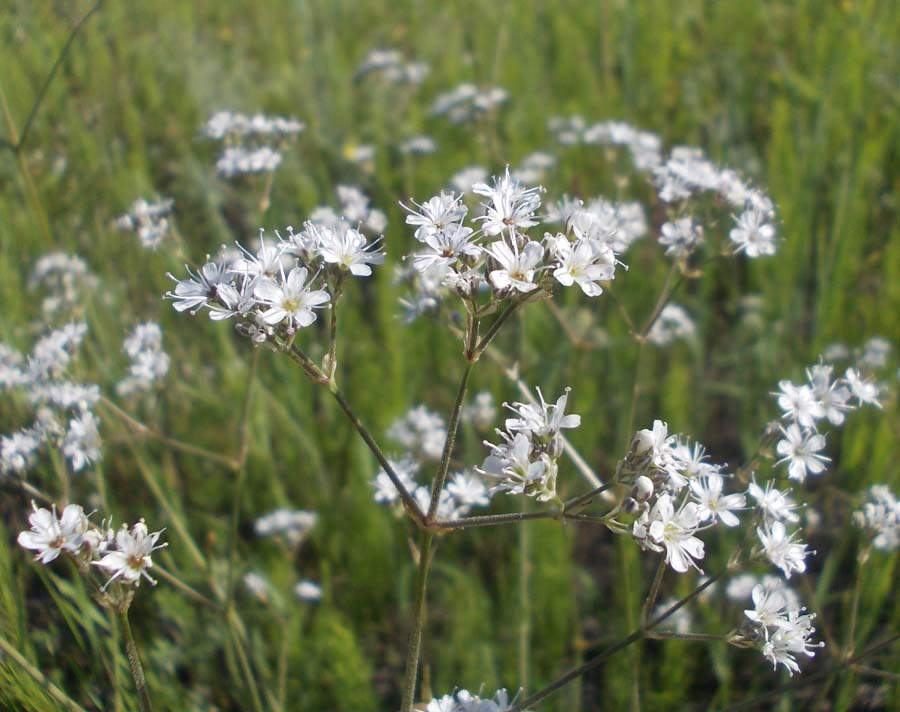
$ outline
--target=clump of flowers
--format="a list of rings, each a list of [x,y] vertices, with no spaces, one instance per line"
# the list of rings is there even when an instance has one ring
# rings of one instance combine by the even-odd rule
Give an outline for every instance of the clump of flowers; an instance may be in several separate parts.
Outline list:
[[[97,280],[82,257],[61,252],[52,252],[44,255],[37,261],[28,279],[28,287],[30,291],[41,291],[44,295],[41,304],[42,313],[46,320],[62,319],[82,311],[87,295],[97,286]]]
[[[282,160],[281,149],[306,128],[303,123],[293,118],[256,114],[251,116],[229,111],[219,111],[210,117],[203,129],[206,138],[222,142],[223,146],[222,152],[216,162],[216,168],[222,176],[228,178],[248,174],[272,172],[279,166]]]
[[[157,201],[148,201],[140,197],[134,201],[128,211],[116,219],[116,226],[119,230],[134,232],[144,248],[154,250],[160,246],[170,229],[169,217],[172,212],[174,203],[173,199],[161,199]]]
[[[552,404],[547,404],[539,390],[540,404],[522,403],[503,404],[517,417],[507,418],[504,429],[495,431],[502,441],[498,444],[484,442],[492,452],[476,471],[496,482],[491,492],[504,492],[534,497],[539,501],[552,501],[561,502],[556,490],[558,461],[563,452],[561,430],[579,427],[581,420],[579,415],[565,413],[570,388]]]
[[[364,78],[371,81],[378,81],[392,85],[420,85],[429,73],[428,63],[407,61],[401,51],[389,48],[372,49],[364,58],[357,68],[356,75],[358,79]]]
[[[129,528],[124,524],[116,533],[109,525],[93,526],[79,504],[68,504],[59,517],[54,504],[49,510],[32,503],[33,512],[29,517],[30,529],[19,533],[18,542],[22,547],[36,552],[35,559],[46,566],[63,554],[71,557],[85,575],[89,576],[93,566],[103,569],[110,577],[98,589],[103,594],[116,581],[121,588],[138,587],[143,578],[155,586],[156,582],[148,572],[153,565],[152,553],[167,545],[157,543],[162,531],[150,533],[143,519]],[[100,599],[119,602],[121,590],[115,596]]]
[[[124,341],[123,350],[131,361],[127,377],[119,382],[116,388],[119,395],[126,396],[141,392],[147,392],[168,373],[170,360],[168,354],[162,349],[162,330],[156,322],[146,322],[137,325]]]
[[[87,324],[72,322],[37,339],[27,360],[11,347],[5,344],[2,349],[6,356],[4,388],[24,395],[34,412],[34,422],[29,426],[0,437],[0,472],[22,477],[35,465],[38,453],[43,449],[57,449],[68,461],[73,471],[78,472],[101,456],[98,420],[91,409],[100,397],[99,386],[66,380],[66,372],[87,332]]]
[[[872,544],[877,549],[890,552],[900,548],[900,502],[886,485],[875,485],[870,488],[868,500],[864,504],[861,509],[854,513],[853,518],[856,525],[874,534]]]
[[[434,100],[430,112],[435,116],[446,117],[452,124],[464,124],[494,113],[507,101],[508,95],[503,88],[494,86],[488,87],[480,87],[471,83],[463,83],[440,95]]]

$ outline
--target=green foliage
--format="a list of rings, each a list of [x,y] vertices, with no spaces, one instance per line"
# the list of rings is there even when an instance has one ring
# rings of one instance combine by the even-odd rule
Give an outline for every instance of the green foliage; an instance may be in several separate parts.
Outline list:
[[[121,338],[137,321],[159,320],[173,365],[166,389],[151,405],[125,404],[136,417],[173,438],[231,457],[250,357],[248,346],[225,325],[177,315],[159,296],[171,286],[164,274],[259,230],[298,224],[342,182],[359,183],[388,215],[388,266],[347,293],[338,358],[342,388],[376,436],[412,404],[447,412],[462,368],[460,343],[437,325],[403,326],[391,271],[412,242],[396,200],[431,196],[457,170],[475,163],[498,169],[552,143],[545,124],[552,114],[621,119],[660,133],[666,142],[699,144],[716,160],[741,168],[770,192],[779,208],[783,241],[774,259],[713,264],[677,296],[698,319],[699,339],[664,352],[644,349],[637,427],[659,417],[708,445],[716,461],[743,462],[773,412],[770,393],[779,378],[796,377],[832,340],[857,345],[873,334],[900,335],[900,250],[897,71],[900,4],[873,0],[721,2],[659,0],[435,3],[333,0],[118,3],[107,1],[76,38],[18,156],[0,148],[0,339],[26,350],[35,335],[36,299],[26,280],[35,259],[53,249],[83,255],[101,284],[84,309],[91,328],[77,372],[111,391],[122,372]],[[246,650],[266,709],[353,710],[396,709],[415,580],[406,525],[370,501],[375,462],[334,405],[286,360],[262,351],[248,420],[250,449],[238,516],[235,576],[262,570],[274,586],[269,601],[259,602],[239,587],[233,599],[240,623],[164,582],[139,590],[132,621],[159,709],[253,709],[239,653]],[[653,569],[632,544],[574,525],[535,521],[522,542],[516,528],[467,531],[439,541],[428,602],[424,676],[435,694],[460,686],[516,687],[524,663],[531,692],[634,629]],[[221,602],[237,474],[226,466],[140,435],[103,410],[104,460],[98,473],[74,480],[73,491],[105,515],[167,528],[160,565],[208,599]],[[0,634],[86,709],[134,710],[134,694],[117,626],[66,566],[39,569],[13,541],[24,525],[28,499],[10,488],[0,498]],[[527,380],[554,394],[572,384],[572,408],[584,418],[572,441],[602,475],[611,472],[632,431],[628,409],[638,350],[611,299],[586,302],[569,293],[560,301],[563,323],[604,341],[603,348],[579,348],[548,309],[537,304],[499,340]],[[617,655],[574,690],[547,701],[541,711],[725,707],[781,684],[755,652],[657,640]],[[841,545],[820,551],[805,599],[841,645],[848,630],[860,535],[848,524],[853,505],[829,489],[858,493],[874,483],[900,484],[897,401],[881,413],[860,413],[829,443],[841,465],[812,489],[827,531]],[[90,4],[11,0],[0,18],[0,138],[17,135],[53,59]],[[296,115],[309,125],[276,174],[268,212],[260,215],[261,182],[225,183],[213,175],[214,149],[197,135],[208,114],[222,108]],[[856,640],[872,641],[900,626],[896,558],[874,552],[864,570]],[[430,98],[462,81],[500,84],[511,96],[495,125],[455,128],[428,116]],[[807,708],[820,695],[842,711],[900,698],[898,683],[856,671],[783,695],[783,708]],[[174,196],[179,241],[152,254],[111,225],[137,196]],[[353,81],[354,70],[369,48],[395,46],[433,68],[420,96]],[[615,280],[616,296],[641,318],[651,311],[666,269],[646,243],[627,256],[631,270]],[[602,151],[576,150],[564,155],[550,180],[555,190],[588,196],[617,190]],[[299,550],[254,537],[254,518],[281,505],[315,509],[321,522]],[[0,708],[53,710],[42,688],[9,659],[0,656]],[[434,136],[440,151],[417,162],[399,158],[391,146],[419,131]],[[512,384],[485,358],[473,380],[504,399],[519,398]],[[728,631],[740,613],[720,602],[704,607],[702,630]],[[300,577],[321,581],[326,595],[319,608],[297,603],[290,589]],[[371,174],[343,159],[348,147],[364,142],[380,148]],[[3,396],[2,433],[19,426],[23,405]],[[482,457],[481,435],[469,429],[460,444],[468,464]],[[49,466],[35,473],[34,484],[58,494],[57,478]],[[584,488],[573,468],[559,476],[566,496]],[[746,294],[759,295],[759,317],[750,319],[739,300]],[[730,540],[710,554],[710,570],[728,557]],[[320,358],[324,332],[310,331],[309,349]],[[890,651],[878,663],[896,677],[900,668]],[[500,497],[499,509],[513,511],[518,503]]]

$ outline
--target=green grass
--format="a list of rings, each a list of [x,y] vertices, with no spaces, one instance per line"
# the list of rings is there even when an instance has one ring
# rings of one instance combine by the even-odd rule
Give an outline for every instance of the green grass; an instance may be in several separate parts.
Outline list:
[[[390,269],[412,242],[397,200],[430,196],[459,168],[478,162],[496,169],[553,144],[545,123],[551,115],[579,113],[591,120],[619,118],[660,133],[668,145],[690,143],[753,177],[779,205],[783,243],[774,259],[720,262],[676,296],[698,318],[697,343],[647,353],[637,425],[659,417],[708,445],[714,457],[736,465],[755,450],[759,430],[776,413],[769,393],[780,378],[796,377],[835,339],[856,346],[872,335],[900,336],[900,281],[898,40],[900,5],[887,2],[510,2],[431,3],[368,1],[119,3],[108,0],[83,29],[51,86],[20,157],[0,149],[0,339],[27,350],[37,309],[25,282],[32,263],[50,249],[82,254],[101,281],[84,310],[91,328],[78,374],[111,388],[124,371],[121,337],[137,320],[159,320],[173,365],[164,394],[137,415],[174,438],[232,454],[250,350],[227,326],[177,314],[159,296],[170,287],[165,273],[258,230],[300,224],[315,206],[331,202],[335,182],[358,182],[389,215],[388,266],[348,291],[339,357],[341,385],[374,434],[419,401],[447,413],[463,366],[460,345],[443,327],[400,321]],[[370,500],[374,461],[334,404],[287,360],[262,351],[249,419],[250,449],[238,531],[239,571],[260,570],[282,589],[285,605],[278,612],[238,593],[250,661],[263,694],[278,692],[278,656],[285,650],[287,708],[354,712],[397,707],[415,579],[406,526]],[[640,606],[656,562],[601,532],[540,521],[529,525],[530,691],[627,633]],[[43,571],[14,542],[28,504],[20,494],[2,494],[0,632],[57,684],[87,709],[129,710],[136,704],[115,620],[97,607],[77,577],[63,565]],[[462,687],[518,687],[520,541],[514,528],[467,531],[441,541],[432,575],[424,673],[435,694]],[[105,418],[102,476],[109,501],[91,503],[118,518],[168,527],[160,563],[210,597],[209,577],[197,562],[224,567],[235,473],[130,434],[115,418]],[[599,472],[610,473],[630,436],[627,413],[636,352],[611,300],[582,301],[567,293],[561,305],[585,310],[610,336],[608,349],[575,349],[544,305],[534,305],[500,342],[522,361],[524,379],[554,394],[567,384],[584,423],[572,440]],[[723,708],[785,682],[757,653],[676,641],[647,643],[622,654],[540,710]],[[155,702],[160,709],[250,709],[250,695],[222,617],[164,583],[138,593],[132,617]],[[808,493],[825,518],[804,600],[840,642],[846,629],[860,534],[848,523],[852,506],[834,488],[855,495],[874,482],[900,486],[900,418],[893,398],[883,413],[861,412],[829,440],[837,466]],[[73,24],[91,5],[14,0],[0,18],[0,89],[9,109],[0,137],[20,130],[40,85]],[[297,115],[309,125],[275,176],[270,209],[260,221],[260,182],[229,184],[214,177],[214,148],[197,136],[205,118],[221,108]],[[858,709],[877,693],[887,709],[900,709],[897,648],[877,660],[893,679],[848,671],[783,695],[779,709],[812,709],[816,693],[839,709]],[[897,557],[875,552],[864,570],[857,650],[898,628]],[[430,98],[462,81],[500,84],[511,96],[490,133],[429,118]],[[182,251],[148,253],[111,223],[137,196],[173,196]],[[432,67],[421,91],[384,90],[352,81],[357,62],[376,46],[395,46]],[[296,558],[252,535],[254,517],[284,504],[318,510],[321,522]],[[600,149],[564,149],[548,183],[554,192],[611,193],[611,178]],[[615,284],[617,297],[648,314],[667,268],[650,244],[640,244]],[[0,656],[0,707],[48,710],[53,704],[13,662]],[[723,632],[738,624],[741,611],[718,600],[694,613],[698,628]],[[420,131],[430,133],[441,147],[435,155],[406,163],[388,148]],[[322,581],[326,596],[315,610],[290,605],[290,585],[302,576]],[[475,372],[473,389],[490,388],[500,401],[518,394],[487,359]],[[374,172],[367,176],[341,158],[344,146],[364,142],[380,146]],[[760,294],[764,320],[755,331],[737,319],[740,295]],[[5,399],[0,411],[3,433],[21,425],[24,404]],[[467,431],[460,445],[468,463],[483,457],[479,434]],[[93,474],[73,483],[83,502],[98,488]],[[583,488],[573,470],[562,471],[565,494]],[[34,482],[56,492],[53,472],[38,471]],[[666,595],[692,587],[669,574]],[[709,569],[729,551],[725,541],[711,553]],[[303,335],[313,352],[325,334]],[[169,504],[167,511],[149,487],[154,482]]]

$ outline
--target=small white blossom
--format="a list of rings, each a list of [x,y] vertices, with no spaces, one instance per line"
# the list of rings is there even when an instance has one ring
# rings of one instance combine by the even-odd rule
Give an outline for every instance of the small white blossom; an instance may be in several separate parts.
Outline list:
[[[650,512],[645,512],[634,522],[632,534],[639,544],[646,549],[666,552],[666,563],[679,573],[685,573],[691,567],[700,570],[696,562],[704,557],[704,543],[695,535],[700,526],[699,507],[695,502],[685,502],[676,511],[669,494],[665,493],[660,495]]]
[[[61,519],[57,515],[55,504],[50,510],[39,508],[32,502],[33,513],[28,517],[32,530],[20,532],[17,541],[22,547],[36,551],[36,559],[44,564],[48,564],[57,558],[64,550],[74,555],[78,553],[82,545],[84,535],[88,528],[88,521],[81,506],[72,503],[65,507]]]
[[[775,464],[788,463],[788,477],[792,479],[803,482],[808,474],[821,474],[825,469],[830,458],[819,453],[826,445],[824,436],[813,431],[801,430],[797,424],[790,424],[787,429],[781,428],[784,438],[776,446],[777,453],[783,457]]]
[[[301,327],[307,327],[317,319],[314,309],[321,308],[330,301],[330,296],[323,290],[311,290],[307,282],[308,270],[304,267],[294,267],[281,284],[269,279],[262,279],[255,284],[254,293],[260,302],[270,306],[262,314],[263,321],[270,325],[278,324],[286,320]]]
[[[143,518],[129,530],[125,525],[117,533],[115,539],[115,550],[107,553],[98,561],[92,563],[110,572],[112,576],[103,587],[105,589],[114,581],[118,580],[126,584],[140,585],[141,578],[146,578],[153,586],[157,583],[146,571],[153,566],[151,553],[167,544],[156,544],[163,531],[149,533]]]
[[[737,246],[736,251],[743,252],[750,258],[775,255],[777,245],[774,226],[768,223],[769,217],[767,213],[758,209],[749,209],[736,218],[737,226],[729,232],[729,237]]]
[[[806,570],[805,559],[808,553],[806,544],[796,541],[797,532],[788,535],[784,524],[779,521],[775,521],[757,528],[757,533],[766,555],[772,563],[783,571],[786,578],[790,578],[791,572],[796,571],[802,573]]]

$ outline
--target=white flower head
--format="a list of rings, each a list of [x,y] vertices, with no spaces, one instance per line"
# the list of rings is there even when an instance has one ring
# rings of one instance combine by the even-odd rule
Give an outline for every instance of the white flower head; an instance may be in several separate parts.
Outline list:
[[[19,534],[17,541],[23,547],[37,552],[35,559],[44,564],[48,564],[57,558],[65,550],[74,555],[78,553],[82,546],[84,535],[88,528],[88,521],[81,505],[70,504],[65,507],[61,518],[57,516],[55,504],[50,510],[40,508],[32,501],[33,512],[29,517],[30,531],[24,531]]]
[[[91,563],[113,573],[111,577],[103,587],[104,590],[114,581],[118,580],[125,584],[139,586],[142,578],[147,579],[153,586],[157,583],[147,572],[153,565],[151,556],[152,552],[168,544],[156,544],[163,530],[151,534],[142,519],[129,530],[124,524],[115,537],[115,550],[107,552],[100,560]]]
[[[307,281],[308,271],[306,267],[294,267],[281,284],[271,279],[263,279],[256,283],[253,293],[262,304],[268,305],[268,309],[262,312],[262,319],[266,324],[275,325],[287,321],[292,325],[307,327],[317,319],[314,309],[321,308],[330,301],[330,297],[325,290],[311,290]]]

